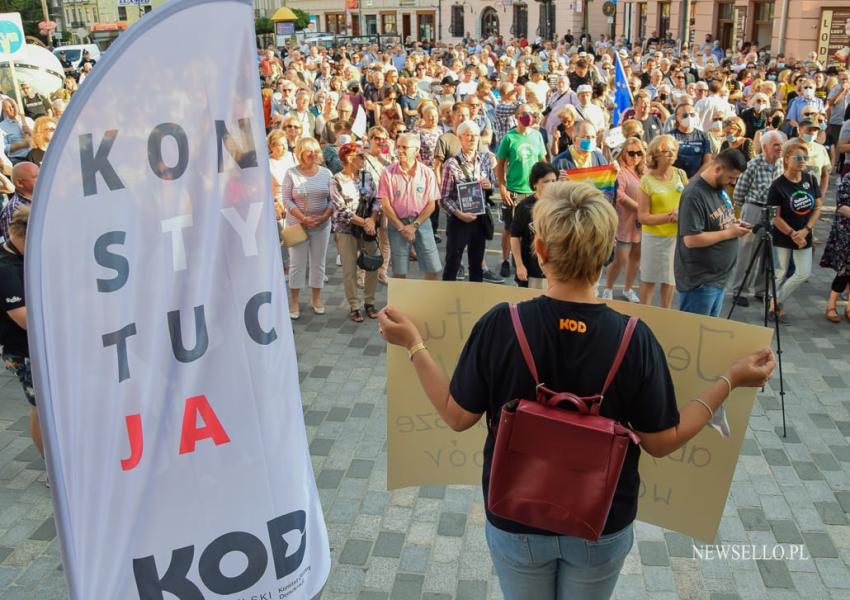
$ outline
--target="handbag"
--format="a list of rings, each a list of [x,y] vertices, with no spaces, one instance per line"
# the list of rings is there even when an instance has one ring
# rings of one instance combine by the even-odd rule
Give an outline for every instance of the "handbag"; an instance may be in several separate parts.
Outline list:
[[[491,241],[494,239],[495,229],[495,224],[491,210],[490,201],[486,199],[485,204],[485,212],[483,216],[484,232],[484,236],[487,241]]]
[[[299,222],[290,226],[284,226],[280,227],[280,237],[284,246],[289,248],[300,244],[308,240],[308,236],[306,230]]]
[[[364,193],[366,186],[366,182],[365,178],[367,175],[365,171],[361,171],[360,176],[360,196],[357,207],[355,211],[355,215],[363,219],[371,217],[373,210],[373,199]],[[370,242],[377,239],[377,235],[370,235],[366,234],[365,229],[352,223],[351,226],[351,234],[356,238],[365,241]],[[376,228],[380,226],[380,219],[376,223]],[[340,185],[336,179],[336,185]]]
[[[639,438],[635,433],[615,420],[600,415],[601,402],[619,368],[628,346],[638,319],[630,318],[612,365],[600,393],[589,397],[579,397],[572,393],[552,391],[539,381],[537,369],[516,306],[512,303],[510,310],[514,330],[524,358],[536,384],[536,400],[513,400],[501,408],[497,430],[488,493],[488,509],[495,515],[538,529],[595,541],[602,534],[630,443],[639,444]],[[560,403],[569,403],[574,410],[559,408]]]
[[[377,254],[370,254],[360,250],[357,260],[357,266],[368,272],[373,272],[381,268],[383,265],[384,260],[382,255],[379,251]]]

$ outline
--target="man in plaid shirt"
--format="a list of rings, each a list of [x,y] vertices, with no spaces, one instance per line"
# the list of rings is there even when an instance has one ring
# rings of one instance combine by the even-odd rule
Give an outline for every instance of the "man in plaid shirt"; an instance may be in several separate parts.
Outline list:
[[[741,220],[753,224],[760,223],[762,219],[762,209],[767,206],[767,195],[771,184],[783,171],[780,158],[785,137],[781,132],[774,130],[765,133],[761,139],[762,153],[748,162],[746,170],[739,178],[734,190],[734,202],[741,207]],[[743,291],[736,303],[742,306],[750,306],[746,295],[764,296],[765,291],[764,287],[763,266],[758,258],[747,283],[743,280],[756,247],[759,236],[749,235],[740,239],[739,253],[731,289],[734,294],[744,285]]]
[[[496,117],[493,123],[493,130],[495,146],[497,147],[506,133],[511,129],[516,126],[516,121],[514,117],[517,109],[526,102],[518,94],[517,90],[512,83],[502,83],[499,88],[500,92],[500,103],[496,105],[495,114]],[[520,89],[525,89],[520,86]]]

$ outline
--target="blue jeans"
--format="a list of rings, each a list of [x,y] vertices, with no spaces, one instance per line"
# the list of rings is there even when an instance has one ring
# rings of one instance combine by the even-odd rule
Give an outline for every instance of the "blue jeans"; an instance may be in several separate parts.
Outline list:
[[[485,532],[492,559],[505,600],[604,600],[611,597],[626,557],[634,542],[633,525],[629,525],[620,531],[600,537],[599,541],[594,542],[575,537],[514,534],[498,529],[487,521]]]
[[[718,317],[721,313],[724,295],[724,288],[703,284],[692,290],[679,293],[680,304],[679,309],[684,312],[704,315]]]
[[[412,244],[415,248],[419,268],[422,273],[440,273],[442,267],[430,220],[425,220],[416,232]],[[407,276],[409,267],[409,250],[411,243],[407,241],[395,227],[389,226],[388,232],[391,249],[391,259],[393,276]],[[413,218],[401,219],[406,224],[412,222]]]

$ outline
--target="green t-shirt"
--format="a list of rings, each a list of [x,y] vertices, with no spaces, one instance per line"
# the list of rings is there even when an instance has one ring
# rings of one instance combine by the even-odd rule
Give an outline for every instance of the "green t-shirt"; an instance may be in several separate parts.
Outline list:
[[[534,192],[529,183],[529,177],[533,165],[545,158],[546,151],[542,136],[538,130],[531,128],[524,134],[519,133],[516,129],[512,129],[505,134],[498,148],[497,158],[507,160],[505,179],[507,190],[518,193],[527,194]]]

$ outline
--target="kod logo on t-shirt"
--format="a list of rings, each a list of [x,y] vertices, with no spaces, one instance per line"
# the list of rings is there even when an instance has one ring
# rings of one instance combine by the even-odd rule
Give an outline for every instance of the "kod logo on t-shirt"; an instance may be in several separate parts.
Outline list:
[[[793,192],[789,202],[792,212],[798,215],[805,215],[810,213],[813,209],[815,205],[815,200],[812,194],[801,190]]]

